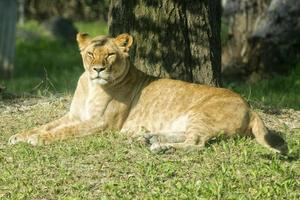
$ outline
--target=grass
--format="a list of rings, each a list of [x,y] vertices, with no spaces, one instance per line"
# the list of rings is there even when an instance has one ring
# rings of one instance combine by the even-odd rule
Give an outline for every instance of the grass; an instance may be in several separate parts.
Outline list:
[[[33,99],[17,99],[10,101],[0,102],[0,199],[152,199],[300,199],[300,135],[299,130],[283,127],[292,155],[291,157],[283,157],[272,154],[252,140],[238,137],[225,140],[219,140],[207,146],[203,151],[190,153],[180,152],[164,155],[156,155],[151,153],[147,147],[131,141],[116,132],[107,131],[94,136],[55,143],[51,145],[40,147],[33,147],[23,144],[8,146],[7,141],[10,136],[19,132],[45,123],[61,116],[67,111],[79,74],[83,71],[79,53],[76,44],[68,44],[51,39],[39,24],[30,21],[18,29],[27,30],[37,30],[41,34],[39,39],[27,40],[17,38],[16,68],[13,80],[2,82],[11,92],[40,94],[43,98]],[[256,101],[276,107],[286,107],[299,109],[299,88],[300,64],[287,76],[280,76],[251,85],[232,83],[227,86],[243,94],[250,101]],[[93,35],[106,33],[106,28],[101,22],[76,24],[80,31],[89,32]]]
[[[257,102],[277,108],[292,108],[300,110],[300,67],[300,61],[293,70],[286,76],[274,75],[272,79],[263,80],[258,82],[254,84],[250,84],[237,82],[228,83],[227,87],[243,95],[250,103]]]
[[[47,146],[37,147],[21,144],[14,146],[8,146],[6,142],[10,135],[15,133],[44,123],[60,116],[64,113],[69,105],[70,96],[62,98],[54,97],[37,104],[33,103],[29,107],[24,107],[25,102],[17,102],[18,106],[10,106],[7,112],[0,112],[1,121],[0,128],[0,161],[1,165],[0,172],[0,199],[151,199],[300,199],[300,163],[299,159],[300,149],[300,133],[295,131],[286,131],[286,138],[295,157],[290,159],[272,154],[253,140],[244,138],[233,138],[226,140],[220,140],[213,143],[200,152],[185,153],[179,151],[173,154],[159,155],[152,154],[147,147],[129,140],[117,133],[108,131],[98,135],[58,142]]]

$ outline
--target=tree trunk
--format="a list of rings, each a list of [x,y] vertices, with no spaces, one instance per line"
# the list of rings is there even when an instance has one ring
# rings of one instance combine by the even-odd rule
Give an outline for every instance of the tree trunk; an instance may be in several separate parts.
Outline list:
[[[225,76],[228,74],[248,77],[249,82],[255,82],[271,72],[284,73],[288,69],[287,64],[299,54],[300,42],[299,36],[300,32],[299,19],[300,21],[300,1],[298,0],[238,0],[227,0],[224,6],[224,17],[228,20],[229,30],[229,40],[223,49],[222,56],[222,60],[223,72]]]
[[[13,68],[14,64],[15,42],[16,19],[16,11],[17,9],[16,0],[7,0],[5,1],[0,1],[0,11],[1,15],[0,20],[0,77],[6,78],[10,78]]]
[[[26,1],[25,3],[26,0],[18,0],[18,22],[20,25],[24,25],[25,19],[25,5]]]
[[[216,0],[189,1],[171,0],[166,1],[162,0],[111,0],[109,16],[109,32],[113,37],[124,32],[130,33],[134,38],[135,42],[131,52],[131,58],[136,67],[150,75],[184,80],[191,82],[200,83],[217,86],[220,85],[221,76],[220,23],[221,14],[220,1]]]
[[[242,74],[247,74],[257,70],[256,67],[258,66],[249,66],[249,55],[253,48],[250,44],[248,40],[250,35],[252,35],[254,28],[256,24],[256,20],[263,15],[267,7],[268,0],[228,0],[225,5],[224,12],[225,18],[228,14],[229,38],[227,45],[223,48],[222,57],[222,69],[225,76],[229,74],[231,75],[234,74],[238,76]],[[254,69],[250,68],[253,67]]]

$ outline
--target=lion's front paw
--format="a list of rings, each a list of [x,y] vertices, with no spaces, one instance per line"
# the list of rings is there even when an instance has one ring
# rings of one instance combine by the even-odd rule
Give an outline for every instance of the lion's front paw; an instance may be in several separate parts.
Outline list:
[[[32,135],[29,137],[28,136],[27,143],[32,145],[35,146],[45,145],[50,143],[50,138],[48,133],[44,133],[40,134],[36,134]]]
[[[16,135],[11,136],[8,141],[9,146],[10,145],[14,145],[21,142],[26,142],[27,139],[24,135],[20,134],[14,134]]]
[[[42,142],[38,134],[34,134],[36,135],[32,135],[28,138],[27,143],[33,145],[33,146],[42,145]]]

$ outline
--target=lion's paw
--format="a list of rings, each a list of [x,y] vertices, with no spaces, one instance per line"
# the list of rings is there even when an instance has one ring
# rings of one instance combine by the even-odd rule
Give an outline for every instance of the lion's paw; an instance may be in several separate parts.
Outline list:
[[[13,135],[9,138],[8,143],[10,145],[14,145],[21,142],[26,142],[26,137],[25,137],[21,134],[14,134],[16,135]]]
[[[34,134],[36,135],[32,135],[28,138],[27,143],[33,146],[36,146],[41,144],[41,140],[38,134]]]
[[[33,146],[37,146],[46,145],[50,143],[49,136],[49,134],[47,133],[43,133],[41,134],[37,134],[31,135],[29,138],[28,136],[27,143],[32,145]]]

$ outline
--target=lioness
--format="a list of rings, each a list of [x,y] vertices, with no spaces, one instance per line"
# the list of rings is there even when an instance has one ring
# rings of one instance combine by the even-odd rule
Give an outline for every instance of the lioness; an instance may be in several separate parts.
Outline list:
[[[115,38],[104,36],[91,37],[85,33],[77,33],[77,39],[85,70],[79,79],[69,113],[59,119],[42,126],[26,132],[14,135],[9,140],[10,145],[20,142],[26,142],[33,145],[49,144],[54,141],[74,137],[81,137],[108,129],[117,130],[132,137],[142,138],[150,144],[150,149],[154,152],[159,152],[171,149],[202,149],[207,141],[221,132],[229,136],[236,134],[253,135],[260,144],[276,152],[287,153],[287,146],[284,140],[278,135],[268,131],[260,117],[253,111],[241,96],[227,89],[218,88],[202,85],[189,83],[177,80],[161,79],[149,76],[135,68],[129,60],[129,50],[133,42],[132,36],[123,33]]]

